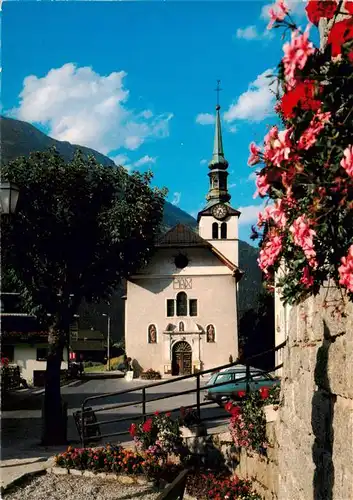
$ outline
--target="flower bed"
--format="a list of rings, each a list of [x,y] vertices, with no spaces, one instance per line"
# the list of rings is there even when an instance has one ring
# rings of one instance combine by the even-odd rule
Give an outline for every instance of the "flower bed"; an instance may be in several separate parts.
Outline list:
[[[73,471],[82,472],[90,471],[95,474],[103,473],[114,476],[118,475],[139,477],[143,476],[149,480],[158,482],[161,480],[171,483],[181,470],[181,466],[170,461],[162,460],[158,457],[154,456],[150,453],[140,453],[117,446],[108,445],[100,448],[75,448],[69,447],[66,452],[56,455],[55,460],[56,468],[65,469],[73,474]],[[126,482],[123,478],[122,482]]]
[[[150,369],[146,371],[141,373],[140,378],[146,380],[160,380],[161,378],[161,373],[152,369]]]
[[[242,480],[235,476],[232,477],[229,472],[225,471],[215,473],[211,472],[196,472],[189,475],[187,480],[186,493],[198,500],[234,500],[238,499],[247,500],[261,500],[261,498],[251,487],[251,482],[247,480]]]

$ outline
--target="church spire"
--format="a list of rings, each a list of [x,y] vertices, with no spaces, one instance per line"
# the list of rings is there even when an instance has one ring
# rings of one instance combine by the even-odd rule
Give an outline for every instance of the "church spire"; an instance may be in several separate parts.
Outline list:
[[[229,201],[231,197],[227,189],[227,180],[228,172],[226,171],[228,167],[228,163],[224,156],[221,124],[219,98],[219,92],[221,91],[220,84],[220,80],[217,80],[217,88],[215,89],[217,93],[217,100],[216,111],[215,128],[214,143],[212,159],[209,163],[210,188],[206,198],[209,204],[219,203],[223,202],[224,203]]]

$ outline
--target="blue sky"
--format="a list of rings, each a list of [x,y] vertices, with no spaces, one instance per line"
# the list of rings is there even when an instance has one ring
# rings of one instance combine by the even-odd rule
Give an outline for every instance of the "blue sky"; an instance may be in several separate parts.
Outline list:
[[[212,118],[216,100],[215,88],[217,79],[221,79],[222,91],[220,97],[223,116],[223,138],[226,157],[229,162],[229,187],[232,205],[242,211],[240,222],[240,238],[249,241],[250,226],[255,221],[261,199],[253,199],[254,180],[248,178],[252,171],[247,165],[249,143],[253,140],[260,143],[269,125],[277,122],[272,110],[274,102],[265,77],[277,64],[282,54],[282,42],[279,30],[267,31],[266,3],[257,1],[195,2],[174,1],[88,2],[30,2],[4,1],[2,8],[2,107],[4,114],[28,121],[53,137],[91,147],[132,168],[142,169],[151,168],[155,174],[154,183],[169,188],[168,200],[194,215],[203,207],[208,187],[207,164],[212,154],[213,132]],[[302,2],[291,3],[301,27],[305,27],[306,21]]]

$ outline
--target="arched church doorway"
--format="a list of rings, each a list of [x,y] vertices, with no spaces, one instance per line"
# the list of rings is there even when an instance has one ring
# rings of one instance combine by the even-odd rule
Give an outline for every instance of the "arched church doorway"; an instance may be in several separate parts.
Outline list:
[[[188,375],[192,373],[192,351],[191,347],[189,343],[185,341],[179,341],[173,346],[172,355],[172,375]]]

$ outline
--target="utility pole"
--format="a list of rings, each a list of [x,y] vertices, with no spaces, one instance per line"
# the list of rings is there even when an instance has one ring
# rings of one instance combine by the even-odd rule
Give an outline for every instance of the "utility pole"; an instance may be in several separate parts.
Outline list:
[[[104,313],[101,315],[107,317],[107,370],[110,371],[110,337],[111,323],[111,319],[109,315],[105,313]]]

